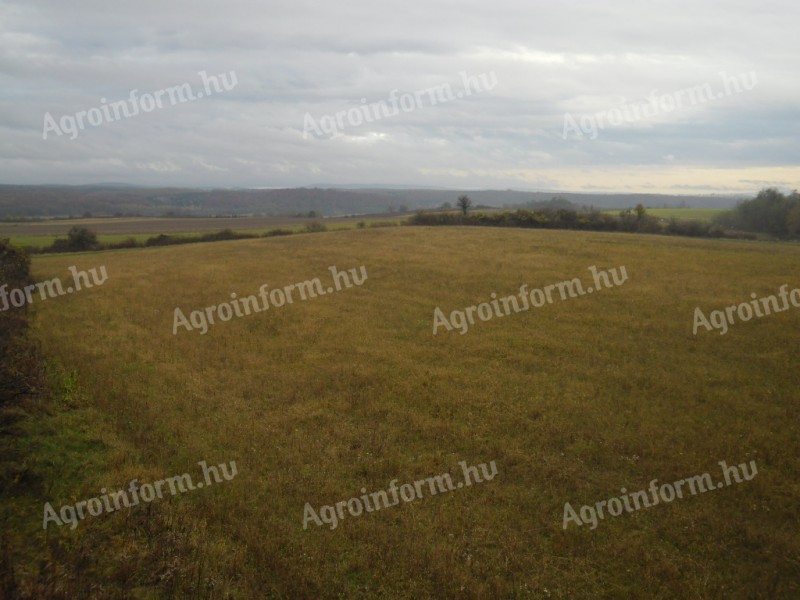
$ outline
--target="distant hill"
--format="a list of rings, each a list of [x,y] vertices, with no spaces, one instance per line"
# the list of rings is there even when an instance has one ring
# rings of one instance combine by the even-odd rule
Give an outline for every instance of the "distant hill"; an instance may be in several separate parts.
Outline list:
[[[254,214],[275,215],[293,215],[313,211],[322,216],[377,213],[436,208],[447,202],[454,206],[459,195],[468,194],[475,205],[498,207],[532,206],[558,198],[578,206],[592,206],[599,209],[629,208],[639,203],[652,207],[731,208],[739,198],[730,196],[678,196],[651,194],[598,194],[487,190],[460,190],[387,188],[357,188],[227,189],[138,187],[115,183],[83,186],[42,185],[38,186],[0,185],[0,217],[36,217],[81,216],[88,213],[94,216],[132,215],[153,216],[201,216]]]

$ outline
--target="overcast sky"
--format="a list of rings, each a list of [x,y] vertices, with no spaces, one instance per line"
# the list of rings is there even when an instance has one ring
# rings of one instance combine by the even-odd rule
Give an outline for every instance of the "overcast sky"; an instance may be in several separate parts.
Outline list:
[[[0,182],[23,184],[121,182],[150,185],[274,187],[363,183],[466,188],[683,193],[750,193],[765,187],[800,188],[800,43],[800,5],[794,0],[730,0],[573,2],[437,0],[418,2],[169,0],[124,2],[85,0],[0,1]],[[204,97],[171,103],[167,89],[185,84]],[[229,89],[205,91],[199,72],[226,76]],[[161,91],[161,109],[138,98]],[[424,90],[449,85],[452,94],[429,93]],[[117,104],[118,120],[109,105],[125,100],[130,116]],[[465,89],[462,72],[478,82]]]

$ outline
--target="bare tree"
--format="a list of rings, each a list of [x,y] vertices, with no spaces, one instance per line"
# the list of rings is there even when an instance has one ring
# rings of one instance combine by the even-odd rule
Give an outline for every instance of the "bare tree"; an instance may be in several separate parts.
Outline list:
[[[463,215],[466,216],[470,207],[471,207],[472,203],[467,195],[462,195],[458,197],[457,204],[461,210]]]

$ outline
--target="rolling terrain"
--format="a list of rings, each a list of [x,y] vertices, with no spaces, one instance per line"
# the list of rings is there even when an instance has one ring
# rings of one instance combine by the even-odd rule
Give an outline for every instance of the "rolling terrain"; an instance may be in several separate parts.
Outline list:
[[[31,592],[48,589],[55,572],[66,596],[109,597],[131,589],[131,597],[296,598],[796,598],[800,592],[800,497],[797,345],[800,307],[730,326],[729,332],[692,331],[696,306],[709,312],[799,285],[797,245],[546,230],[398,227],[173,247],[34,257],[34,280],[71,279],[69,267],[107,269],[103,285],[32,303],[33,328],[61,390],[61,405],[28,426],[31,440],[30,476],[41,483],[8,505],[9,539],[18,577]],[[59,506],[128,486],[186,473],[200,480],[199,462],[237,464],[235,479],[62,527],[42,528],[42,503]],[[465,333],[432,330],[435,307],[446,313],[508,295],[576,278],[591,286],[591,268],[626,268],[624,284],[475,324]],[[706,473],[721,481],[719,462],[757,464],[753,479],[589,524],[564,526],[565,502],[576,509],[633,491]],[[336,528],[304,522],[305,506],[320,507],[445,473],[461,483],[462,463],[490,465],[498,471],[491,480],[338,520]],[[206,333],[173,327],[176,306],[186,315],[241,298],[319,277],[324,290],[333,286],[331,266],[341,271],[363,267],[367,277],[358,285],[209,325]]]
[[[640,202],[647,206],[694,206],[708,208],[731,208],[741,196],[638,194],[589,194],[585,193],[502,190],[480,190],[408,189],[358,187],[354,189],[309,187],[280,189],[225,188],[221,189],[193,188],[160,188],[102,184],[79,186],[48,185],[38,186],[0,185],[0,218],[64,217],[90,214],[96,216],[182,216],[189,217],[243,215],[292,215],[313,210],[323,216],[335,216],[402,211],[402,206],[409,210],[436,208],[446,202],[453,204],[458,196],[467,193],[476,204],[494,207],[517,206],[548,201],[557,196],[574,204],[606,208],[629,208]]]

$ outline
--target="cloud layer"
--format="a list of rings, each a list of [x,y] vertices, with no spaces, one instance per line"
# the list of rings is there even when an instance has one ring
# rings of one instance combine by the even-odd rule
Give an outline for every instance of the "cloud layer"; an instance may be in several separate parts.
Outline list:
[[[750,192],[769,185],[789,189],[800,188],[798,52],[796,38],[800,5],[787,1],[635,2],[626,0],[607,6],[572,1],[553,3],[507,0],[493,4],[440,0],[401,6],[390,2],[284,3],[193,1],[118,3],[31,0],[0,4],[0,181],[7,183],[58,183],[123,182],[158,185],[283,187],[328,183],[383,183],[480,188],[683,193]],[[189,102],[179,102],[95,126],[88,123],[74,136],[49,130],[43,140],[46,116],[67,125],[79,112],[170,88],[188,83],[194,93],[205,92],[200,73],[235,75],[236,86]],[[411,110],[383,111],[381,118],[357,119],[359,108],[414,96],[420,99]],[[316,123],[343,114],[335,132],[308,136],[308,117]],[[465,90],[462,73],[495,81],[491,89]],[[637,118],[618,118],[624,106],[652,107]],[[441,102],[426,91],[448,85],[455,96]]]

